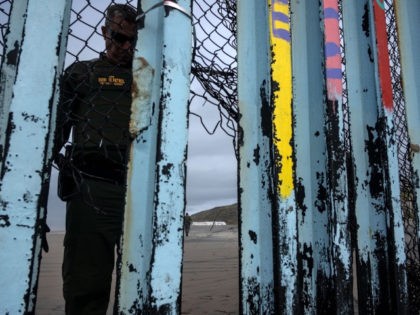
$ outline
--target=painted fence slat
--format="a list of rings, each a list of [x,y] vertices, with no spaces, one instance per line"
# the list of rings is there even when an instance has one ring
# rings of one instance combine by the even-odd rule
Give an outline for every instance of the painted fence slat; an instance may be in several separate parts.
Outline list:
[[[388,310],[389,297],[387,279],[389,273],[387,261],[388,261],[385,199],[383,187],[383,166],[380,156],[381,139],[379,135],[379,125],[376,101],[377,96],[374,63],[369,52],[372,45],[371,29],[369,23],[369,1],[346,1],[342,3],[343,13],[343,20],[348,96],[348,104],[350,115],[350,131],[351,135],[355,183],[355,189],[354,204],[357,228],[357,253],[357,272],[358,304],[360,313],[383,313]]]
[[[132,155],[129,167],[129,181],[125,216],[120,289],[118,307],[120,312],[140,312],[162,314],[180,314],[183,237],[183,218],[185,207],[185,170],[187,135],[187,107],[189,96],[190,69],[191,63],[191,19],[177,9],[168,9],[167,15],[163,15],[164,9],[159,7],[160,12],[151,12],[146,17],[145,28],[139,33],[140,43],[136,53],[133,74],[138,87],[132,110],[132,130],[137,136],[132,147]],[[190,12],[190,1],[178,1],[178,5]],[[153,5],[153,1],[142,1],[142,6],[147,9]],[[146,169],[147,176],[143,176]]]
[[[393,119],[393,110],[394,110],[388,48],[388,40],[386,30],[386,23],[384,1],[371,0],[370,12],[370,17],[371,25],[374,25],[373,40],[373,50],[375,58],[375,70],[377,75],[378,107],[379,116],[383,119],[383,122],[381,134],[382,140],[385,145],[384,156],[386,165],[385,176],[386,205],[388,213],[387,223],[388,234],[390,237],[388,243],[390,250],[390,263],[393,269],[393,273],[390,279],[391,300],[395,301],[395,311],[402,314],[407,311],[407,282],[405,266],[406,262],[404,232],[404,226],[402,218],[402,212],[400,200],[400,187],[398,167],[398,153],[397,142]]]
[[[352,294],[352,256],[350,240],[350,231],[347,176],[346,157],[348,153],[345,147],[343,101],[343,81],[341,51],[339,5],[338,0],[322,0],[324,39],[326,94],[326,108],[325,112],[326,118],[327,164],[327,174],[328,180],[327,184],[330,201],[331,211],[329,222],[331,226],[332,258],[331,265],[335,282],[334,286],[337,312],[347,314],[351,312],[353,303]]]
[[[13,85],[16,79],[18,67],[17,63],[20,56],[20,48],[22,45],[24,37],[22,36],[24,29],[26,20],[23,18],[26,14],[29,0],[28,0],[15,3],[11,10],[12,10],[9,21],[9,32],[5,41],[4,59],[2,63],[0,78],[0,102],[0,157],[3,161],[6,148],[5,145],[9,107],[11,102],[13,90]]]
[[[272,135],[271,126],[270,78],[267,60],[269,58],[268,35],[267,4],[262,1],[254,1],[248,2],[238,1],[238,94],[241,117],[239,123],[241,131],[239,145],[239,195],[240,229],[240,302],[241,314],[274,314],[273,246],[272,233],[272,210],[274,202],[273,186],[271,172],[272,161],[270,148]]]
[[[116,302],[119,312],[126,313],[139,311],[147,308],[150,304],[150,290],[148,274],[151,264],[153,229],[153,217],[155,210],[154,199],[156,166],[156,156],[158,132],[158,123],[161,80],[160,76],[162,65],[163,10],[161,8],[150,11],[147,15],[144,28],[137,31],[140,39],[137,43],[133,64],[133,81],[138,87],[138,92],[133,94],[132,107],[132,114],[130,124],[130,132],[135,138],[132,144],[130,154],[130,161],[128,167],[128,180],[122,242],[122,257],[119,265],[120,273],[120,280],[117,286],[118,292]],[[142,1],[142,7],[147,8],[153,5],[152,1]]]
[[[322,49],[323,47],[321,30],[319,26],[319,3],[315,1],[291,1],[292,60],[293,64],[293,100],[294,134],[293,139],[295,154],[295,180],[296,206],[298,213],[298,232],[299,244],[298,253],[299,273],[298,286],[300,298],[295,313],[304,314],[311,314],[327,312],[332,309],[328,302],[333,293],[332,288],[332,275],[330,269],[328,218],[326,186],[326,142],[323,136],[324,124],[324,102],[322,65],[323,61]]]
[[[412,162],[414,174],[413,183],[416,191],[417,203],[417,222],[420,222],[420,81],[419,77],[420,69],[420,61],[417,54],[420,50],[420,38],[417,31],[420,29],[420,20],[415,16],[420,10],[420,2],[415,0],[394,0],[397,16],[397,20],[399,39],[399,47],[401,59],[402,75],[402,80],[404,92],[407,116],[407,121],[410,140],[411,144]],[[417,225],[418,239],[420,239],[420,229]],[[411,219],[415,221],[416,217]]]
[[[4,90],[3,107],[8,113],[7,126],[3,125],[1,130],[8,130],[4,139],[5,147],[2,163],[0,197],[2,206],[0,220],[0,258],[2,265],[0,284],[2,288],[9,288],[0,297],[0,314],[29,314],[34,313],[39,266],[41,255],[41,236],[45,214],[45,196],[48,183],[48,172],[47,163],[51,149],[49,136],[54,130],[54,123],[50,124],[58,100],[57,91],[57,84],[64,62],[66,36],[68,23],[71,1],[56,1],[52,3],[43,0],[37,1],[22,2],[23,8],[17,2],[13,4],[11,23],[18,22],[10,25],[11,33],[10,40],[14,40],[15,49],[20,49],[20,55],[16,51],[15,60],[16,72],[13,82],[8,81],[4,88],[13,90]],[[12,63],[2,68],[2,75],[13,67]],[[18,41],[15,32],[21,30],[22,41]],[[10,76],[5,80],[11,80]],[[45,20],[49,21],[46,25]]]
[[[179,314],[181,310],[181,284],[183,241],[183,221],[185,209],[185,193],[186,171],[185,165],[187,152],[188,126],[187,122],[188,112],[190,73],[192,50],[192,27],[190,18],[176,10],[171,10],[164,20],[163,39],[163,51],[162,87],[160,104],[161,110],[161,118],[159,122],[159,145],[157,155],[157,184],[155,193],[156,209],[154,227],[154,247],[152,259],[153,263],[150,271],[153,307],[161,314]],[[185,0],[176,2],[190,13],[190,1]]]
[[[245,314],[388,313],[404,314],[409,312],[403,215],[400,193],[397,135],[394,124],[394,102],[388,46],[386,5],[396,5],[403,84],[415,179],[417,217],[412,219],[418,234],[419,211],[420,133],[419,78],[420,62],[416,54],[420,50],[419,21],[420,2],[416,0],[324,0],[320,1],[268,0],[266,1],[237,1],[238,30],[239,158],[240,313]],[[138,5],[145,9],[156,7],[147,13],[144,26],[140,30],[133,66],[134,87],[130,131],[134,140],[131,147],[121,260],[118,265],[116,312],[120,314],[181,314],[183,219],[185,208],[185,167],[187,139],[192,30],[189,15],[191,0],[163,1],[141,0]],[[35,314],[37,285],[48,189],[50,159],[58,90],[57,82],[63,67],[71,1],[13,1],[0,78],[0,153],[1,157],[0,212],[0,287],[5,288],[0,295],[0,314]],[[353,284],[357,284],[358,310],[353,303]],[[346,115],[343,103],[348,111],[349,125],[345,124]],[[345,129],[349,127],[350,139],[346,138]]]
[[[276,210],[273,216],[276,228],[273,236],[276,241],[275,256],[276,268],[275,282],[277,287],[279,298],[283,302],[278,304],[281,312],[291,313],[297,304],[297,218],[294,188],[294,169],[292,137],[293,133],[292,100],[292,73],[291,50],[290,15],[290,5],[288,0],[269,0],[269,17],[271,60],[271,98],[273,109],[273,130],[274,178],[277,200]]]

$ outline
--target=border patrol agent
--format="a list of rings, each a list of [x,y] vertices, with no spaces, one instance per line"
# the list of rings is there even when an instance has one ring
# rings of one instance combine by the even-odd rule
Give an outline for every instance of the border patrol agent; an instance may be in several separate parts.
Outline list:
[[[130,115],[132,74],[131,70],[134,45],[136,38],[136,10],[129,5],[115,4],[109,6],[106,13],[106,23],[101,27],[107,50],[98,59],[76,62],[65,70],[61,87],[61,101],[58,109],[54,151],[55,161],[60,170],[58,195],[66,202],[66,232],[64,242],[64,256],[62,270],[66,314],[106,314],[109,301],[116,246],[119,242],[122,229],[125,193],[125,179],[130,139],[128,130]],[[66,146],[65,156],[58,153],[71,135],[71,145]]]

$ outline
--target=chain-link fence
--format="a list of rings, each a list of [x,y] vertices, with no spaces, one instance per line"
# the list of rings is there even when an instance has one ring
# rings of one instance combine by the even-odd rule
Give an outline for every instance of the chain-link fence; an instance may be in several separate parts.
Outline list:
[[[239,115],[237,92],[236,28],[236,0],[230,0],[216,1],[212,0],[205,0],[201,1],[193,1],[193,24],[195,31],[195,39],[196,47],[192,64],[192,71],[190,113],[199,117],[207,132],[211,134],[219,127],[234,140],[235,151],[237,156],[237,123]],[[199,113],[202,106],[213,106],[218,109],[219,119],[208,124],[205,117]]]
[[[125,163],[129,134],[127,129],[129,116],[129,106],[120,106],[121,103],[128,104],[128,91],[130,79],[125,70],[120,71],[111,78],[109,74],[116,70],[96,61],[92,63],[80,63],[67,71],[63,87],[63,94],[66,95],[66,87],[79,95],[76,99],[68,93],[64,100],[68,105],[58,123],[59,127],[70,124],[77,125],[77,131],[73,131],[70,151],[73,157],[71,161],[69,176],[80,186],[83,178],[104,178],[111,181],[121,181],[122,167]],[[198,117],[206,131],[211,134],[219,127],[233,139],[233,143],[237,154],[237,139],[239,111],[237,94],[236,25],[236,0],[201,0],[193,1],[194,51],[191,80],[190,114]],[[398,139],[401,191],[406,237],[407,266],[411,303],[420,309],[420,267],[417,213],[412,168],[410,161],[410,142],[407,129],[404,97],[402,87],[396,21],[391,0],[385,0],[391,62],[395,114],[394,119]],[[108,5],[115,2],[128,4],[136,8],[137,0],[115,1],[88,1],[78,0],[73,2],[66,60],[66,67],[76,61],[96,59],[105,48],[101,27],[105,22],[104,12]],[[12,0],[0,1],[0,53],[3,62],[4,57],[5,37],[7,31]],[[218,114],[216,118],[206,117],[206,108],[215,108]],[[347,97],[344,92],[344,116],[348,127]],[[107,165],[97,165],[98,154],[107,161]],[[350,135],[347,131],[345,143],[350,152]],[[96,85],[96,92],[86,85],[93,80]],[[104,168],[114,170],[106,175],[100,170]],[[68,108],[77,103],[77,111],[72,111]],[[61,134],[63,142],[69,131]],[[96,67],[101,68],[100,74],[92,69]],[[343,55],[343,69],[345,74],[345,55]],[[81,157],[80,152],[90,155]],[[119,118],[111,120],[110,116]]]
[[[5,44],[5,39],[6,33],[8,29],[10,13],[12,0],[2,0],[4,1],[0,1],[0,57],[3,62],[3,56]]]
[[[236,53],[236,2],[231,0],[222,1],[193,1],[193,20],[195,40],[194,59],[192,64],[190,110],[190,114],[199,118],[204,129],[210,134],[220,128],[233,139],[233,144],[236,148],[237,123],[238,115],[236,84],[237,80]],[[101,147],[101,155],[122,162],[125,158],[121,150],[125,150],[111,141],[118,142],[123,138],[128,139],[127,129],[119,132],[120,139],[115,139],[115,132],[123,126],[129,117],[127,110],[121,111],[115,107],[117,99],[110,101],[105,105],[106,101],[102,98],[101,105],[93,103],[75,107],[84,109],[75,116],[68,108],[61,112],[57,126],[60,131],[64,124],[75,123],[78,128],[73,128],[72,141],[68,145],[76,156],[92,147]],[[109,4],[114,3],[128,4],[136,8],[137,2],[133,0],[119,1],[85,1],[79,0],[72,3],[65,69],[75,62],[96,59],[105,49],[105,45],[101,31],[101,27],[105,22],[104,12]],[[65,89],[73,88],[72,85],[84,86],[84,82],[95,80],[94,75],[90,69],[93,65],[85,63],[71,68],[67,73],[62,83],[63,89],[62,94],[66,95]],[[81,184],[81,179],[87,176],[100,177],[95,170],[92,174],[86,170],[91,169],[93,165],[77,166],[80,157],[73,161],[71,175],[77,183]],[[12,0],[1,2],[1,48],[4,48],[4,39],[8,24],[9,13]],[[109,120],[110,115],[119,115],[121,119],[119,126]],[[103,81],[102,91],[105,87],[109,87],[114,83]],[[99,98],[94,95],[89,95],[90,99]],[[104,76],[96,79],[105,80]],[[81,130],[76,134],[74,130]],[[95,158],[93,154],[91,164]],[[67,132],[61,136],[67,136]]]

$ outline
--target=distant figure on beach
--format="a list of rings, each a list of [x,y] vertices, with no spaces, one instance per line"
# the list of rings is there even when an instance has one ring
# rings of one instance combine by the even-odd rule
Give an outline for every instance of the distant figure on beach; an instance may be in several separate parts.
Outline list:
[[[112,4],[106,9],[105,22],[101,29],[106,49],[96,59],[85,61],[76,61],[65,70],[61,83],[61,96],[57,114],[57,125],[54,143],[53,158],[60,171],[58,193],[61,199],[66,201],[66,232],[64,240],[64,256],[62,268],[63,288],[66,314],[106,314],[109,303],[115,249],[121,237],[126,187],[126,172],[130,141],[129,126],[131,107],[132,61],[137,32],[136,27],[136,9],[128,4]],[[65,154],[58,153],[65,144]],[[71,133],[71,144],[66,144]]]
[[[190,228],[193,221],[191,215],[190,217],[189,213],[186,213],[185,217],[184,218],[184,230],[187,237],[189,234]]]

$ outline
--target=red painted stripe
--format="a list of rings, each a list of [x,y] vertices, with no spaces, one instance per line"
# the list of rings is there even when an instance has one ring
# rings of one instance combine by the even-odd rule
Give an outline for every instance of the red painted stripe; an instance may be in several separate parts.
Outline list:
[[[375,27],[376,33],[378,61],[378,67],[381,93],[383,106],[389,111],[393,111],[393,94],[391,76],[389,57],[388,46],[388,41],[386,29],[386,24],[385,11],[378,5],[377,0],[373,0]]]

